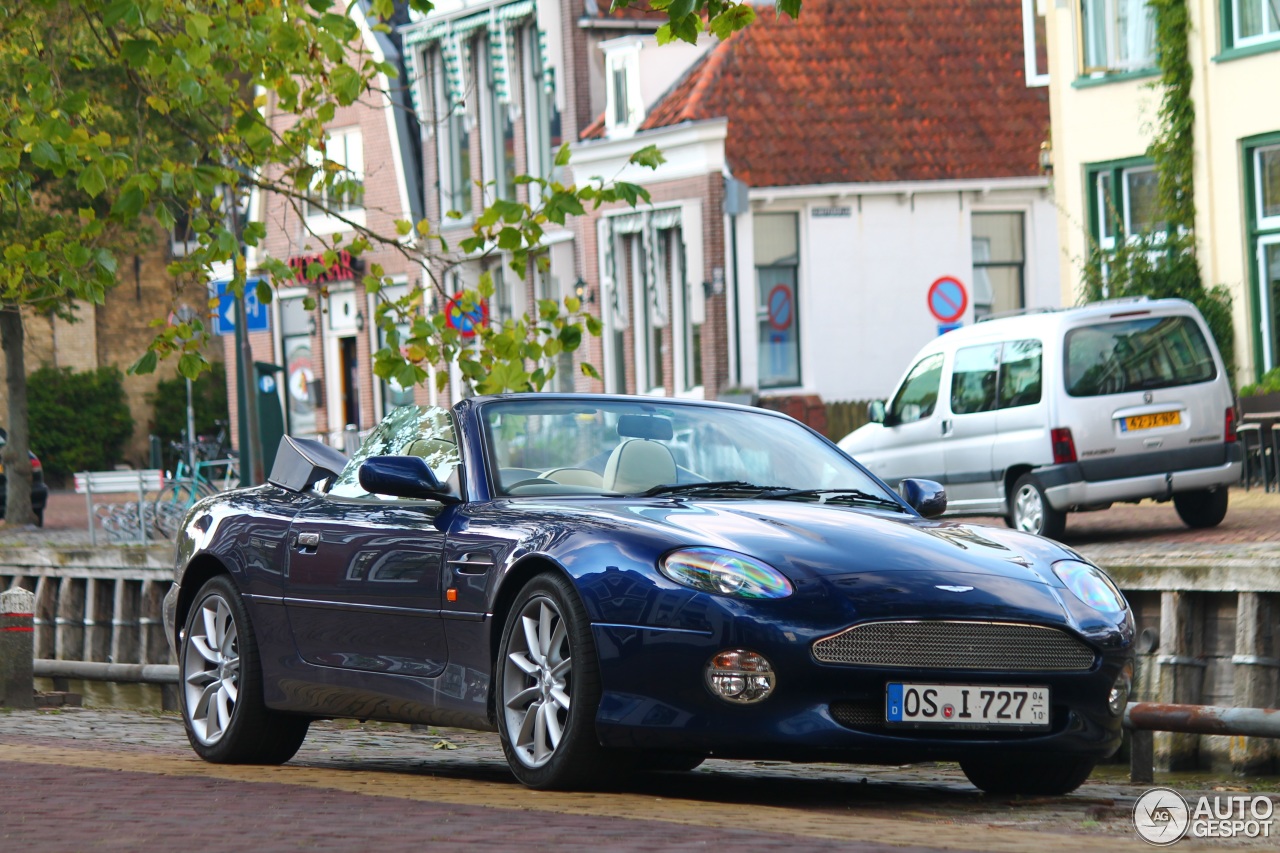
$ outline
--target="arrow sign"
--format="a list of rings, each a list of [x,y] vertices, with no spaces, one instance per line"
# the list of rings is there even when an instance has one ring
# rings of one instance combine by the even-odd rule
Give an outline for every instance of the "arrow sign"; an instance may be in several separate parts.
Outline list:
[[[214,281],[216,295],[219,301],[214,323],[216,335],[234,334],[236,314],[234,293],[228,290],[228,280]],[[269,321],[270,312],[258,300],[256,290],[258,279],[248,279],[245,286],[245,311],[247,316],[246,331],[251,332],[269,331]]]

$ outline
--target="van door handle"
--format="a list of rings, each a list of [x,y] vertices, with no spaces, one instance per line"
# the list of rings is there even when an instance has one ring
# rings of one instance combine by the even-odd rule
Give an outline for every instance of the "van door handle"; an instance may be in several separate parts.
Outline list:
[[[951,419],[941,419],[941,434],[944,436],[951,434],[953,426]]]

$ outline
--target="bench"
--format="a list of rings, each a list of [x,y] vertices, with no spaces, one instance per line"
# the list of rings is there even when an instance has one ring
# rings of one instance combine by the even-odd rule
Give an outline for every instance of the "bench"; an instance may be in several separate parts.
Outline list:
[[[137,505],[138,543],[145,544],[147,540],[147,514],[144,509],[146,493],[159,491],[164,482],[165,472],[158,469],[140,469],[94,472],[79,472],[75,474],[75,493],[86,495],[86,501],[91,545],[96,545],[95,526],[94,522],[98,509],[92,501],[93,493],[104,494],[138,493]]]

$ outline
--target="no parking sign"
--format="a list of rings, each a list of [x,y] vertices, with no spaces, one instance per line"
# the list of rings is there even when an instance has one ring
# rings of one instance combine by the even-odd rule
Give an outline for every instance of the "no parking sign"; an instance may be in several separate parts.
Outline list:
[[[963,315],[968,306],[968,296],[966,287],[955,277],[943,276],[932,283],[928,291],[927,302],[930,312],[940,323],[949,324],[958,321]]]

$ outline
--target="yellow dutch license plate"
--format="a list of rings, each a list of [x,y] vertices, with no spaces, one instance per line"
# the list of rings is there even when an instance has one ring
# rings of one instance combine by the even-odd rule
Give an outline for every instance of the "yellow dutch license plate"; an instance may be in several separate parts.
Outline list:
[[[1122,431],[1133,431],[1180,425],[1180,413],[1175,411],[1150,414],[1127,417],[1122,422]]]

